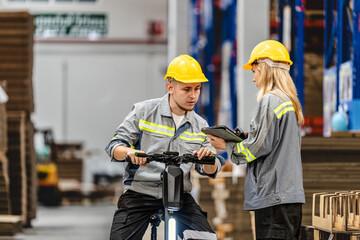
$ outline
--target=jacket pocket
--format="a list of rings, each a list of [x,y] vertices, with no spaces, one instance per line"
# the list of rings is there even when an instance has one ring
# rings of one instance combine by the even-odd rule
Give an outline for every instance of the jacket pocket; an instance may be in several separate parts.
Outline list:
[[[257,192],[257,185],[254,176],[248,172],[247,173],[244,186],[244,196],[245,200],[252,200],[255,196],[256,198]]]
[[[166,151],[168,144],[171,138],[170,136],[163,135],[159,133],[155,133],[146,131],[144,131],[141,138],[141,149],[145,151],[146,152],[157,153],[161,153],[165,151]]]
[[[128,215],[129,214],[125,211],[120,211],[118,209],[115,215],[114,220],[115,221],[119,223],[125,223],[127,219]]]

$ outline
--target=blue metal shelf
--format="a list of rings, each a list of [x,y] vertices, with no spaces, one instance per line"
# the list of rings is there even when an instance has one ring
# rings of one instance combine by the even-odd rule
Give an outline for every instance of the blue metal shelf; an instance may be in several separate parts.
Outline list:
[[[283,39],[284,34],[290,34],[286,32],[285,33],[283,28],[284,18],[284,8],[290,6],[291,8],[291,42],[290,57],[294,64],[290,71],[290,73],[295,83],[296,88],[298,93],[298,98],[304,109],[304,5],[303,0],[278,0],[278,10],[277,12],[279,21],[277,24],[278,41],[283,42],[284,38]]]
[[[353,89],[354,89],[353,93],[353,97],[356,98],[360,98],[360,1],[355,0],[357,1],[354,1],[353,18]]]
[[[360,28],[359,22],[360,20],[360,1],[354,1],[354,8],[351,12],[349,5],[351,0],[327,0],[324,5],[325,13],[325,29],[324,33],[325,47],[324,52],[325,70],[332,66],[336,66],[337,82],[337,105],[339,105],[339,88],[340,66],[345,62],[352,60],[353,62],[353,98],[360,98]]]
[[[325,28],[324,35],[325,41],[324,64],[325,70],[335,66],[336,74],[336,111],[340,107],[347,113],[350,130],[360,130],[360,115],[358,112],[360,105],[360,1],[356,0],[329,0],[325,2]],[[353,3],[353,9],[349,6]]]

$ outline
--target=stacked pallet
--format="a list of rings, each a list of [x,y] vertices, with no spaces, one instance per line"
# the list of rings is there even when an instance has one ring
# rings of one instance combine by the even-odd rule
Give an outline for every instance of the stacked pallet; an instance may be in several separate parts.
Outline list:
[[[9,98],[7,105],[8,110],[24,110],[29,113],[34,111],[33,91],[32,82],[33,54],[33,18],[28,12],[0,12],[0,53],[1,57],[0,62],[0,80],[7,80],[7,91]]]
[[[358,233],[353,233],[335,232],[329,232],[317,229],[314,229],[314,240],[354,240],[360,240],[360,234]]]
[[[334,239],[345,239],[356,240],[360,239],[360,215],[359,211],[360,203],[360,190],[354,190],[350,191],[346,191],[323,193],[317,193],[313,195],[313,203],[312,220],[314,229],[314,239],[329,239],[330,235],[332,235]]]
[[[58,173],[59,179],[74,179],[80,182],[82,182],[83,170],[83,159],[81,158],[74,157],[71,157],[67,158],[61,158],[57,159]]]
[[[30,119],[31,114],[34,110],[34,105],[32,79],[33,57],[33,18],[28,12],[0,12],[0,81],[6,80],[6,92],[9,98],[6,107],[8,111],[20,111],[7,120],[13,123],[13,128],[9,130],[9,147],[12,147],[8,151],[10,184],[12,193],[10,191],[11,202],[15,202],[19,203],[20,195],[22,204],[11,210],[22,216],[25,225],[30,225],[31,219],[35,218],[36,206],[36,157],[34,153],[33,135],[32,124]],[[13,190],[12,185],[19,185],[20,189]],[[24,141],[25,146],[13,145]],[[20,163],[22,167],[17,170],[14,166]],[[19,140],[19,136],[25,140]],[[17,179],[23,176],[25,179]],[[21,125],[21,129],[17,128]],[[19,124],[19,126],[14,125]],[[25,190],[23,188],[24,184]]]
[[[36,161],[36,156],[34,142],[34,137],[35,129],[33,124],[29,119],[26,123],[26,147],[25,145],[26,165],[27,197],[27,218],[25,224],[30,227],[31,223],[31,220],[36,218],[37,196],[37,184]]]
[[[312,199],[314,193],[327,192],[335,192],[354,189],[359,189],[360,185],[360,163],[358,160],[360,153],[360,138],[339,138],[305,137],[302,141],[303,178],[304,187],[306,202],[303,206],[303,216],[302,225],[308,226],[312,225]]]
[[[58,174],[59,182],[59,188],[62,199],[62,204],[81,203],[84,199],[84,195],[82,191],[83,166],[82,151],[82,143],[56,143],[54,149],[55,149],[57,165]]]
[[[22,222],[20,217],[19,216],[7,215],[0,215],[0,236],[14,236],[16,233],[21,231],[22,229]]]
[[[82,182],[83,173],[83,169],[82,148],[82,143],[57,143],[55,146],[55,151],[57,156],[57,160],[58,173],[59,179],[71,179],[79,181],[77,182]]]
[[[251,220],[249,211],[243,211],[243,201],[244,203],[243,193],[244,177],[239,177],[233,178],[232,173],[221,173],[213,180],[206,177],[200,177],[200,189],[199,204],[203,210],[208,213],[208,219],[212,227],[216,232],[218,236],[218,239],[252,239]]]
[[[7,169],[8,164],[8,160],[3,152],[0,152],[0,214],[2,215],[6,214],[10,214],[11,210],[10,207],[9,188],[9,178]]]
[[[0,152],[1,152],[5,153],[7,150],[7,132],[6,107],[6,102],[2,102],[0,100]],[[5,91],[6,89],[6,81],[0,81],[0,84],[1,90]],[[5,101],[5,99],[3,100]]]
[[[27,218],[27,184],[26,180],[27,178],[26,174],[25,145],[26,138],[25,127],[25,120],[26,114],[22,111],[8,111],[8,138],[9,142],[7,155],[9,160],[9,165],[8,172],[9,170],[10,194],[12,212],[10,212],[14,215],[20,215],[23,222],[25,222]]]
[[[5,154],[6,154],[7,148],[7,120],[6,107],[5,102],[0,102],[0,214],[9,214],[10,212],[9,193],[9,182],[7,169],[8,161]],[[5,82],[0,82],[0,86],[2,91],[5,87]]]

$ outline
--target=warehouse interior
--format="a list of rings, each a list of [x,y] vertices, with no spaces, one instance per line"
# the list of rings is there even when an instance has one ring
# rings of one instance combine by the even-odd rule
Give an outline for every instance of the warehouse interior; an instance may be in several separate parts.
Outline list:
[[[305,122],[302,128],[301,151],[305,199],[299,240],[315,239],[360,240],[360,1],[353,0],[151,0],[124,1],[120,0],[0,0],[0,239],[29,240],[56,239],[109,239],[111,225],[118,199],[122,193],[124,169],[120,163],[112,162],[104,150],[115,130],[130,111],[134,103],[149,99],[162,97],[166,92],[164,78],[169,62],[180,54],[188,54],[199,62],[209,83],[202,85],[200,98],[195,108],[196,112],[206,120],[210,126],[225,125],[232,129],[240,127],[245,131],[249,131],[253,111],[257,103],[256,97],[257,91],[252,72],[241,68],[247,62],[253,48],[260,42],[269,39],[277,40],[287,48],[294,63],[290,69],[303,110]],[[246,165],[233,165],[225,152],[218,151],[227,161],[215,180],[193,173],[193,196],[204,211],[219,240],[255,239],[253,213],[243,210]],[[158,230],[158,239],[164,239],[162,224]],[[143,239],[151,239],[149,228]]]

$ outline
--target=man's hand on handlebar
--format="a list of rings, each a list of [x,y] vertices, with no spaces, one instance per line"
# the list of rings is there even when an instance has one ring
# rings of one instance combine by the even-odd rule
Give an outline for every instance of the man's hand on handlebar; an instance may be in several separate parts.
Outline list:
[[[135,152],[140,153],[145,153],[144,151],[133,149],[129,149],[127,153],[127,157],[128,155],[131,159],[131,161],[133,164],[145,166],[147,161],[147,158],[135,156]]]
[[[212,156],[215,154],[209,149],[205,148],[201,148],[197,153],[197,151],[193,151],[193,154],[197,156],[200,161],[203,157],[208,156]]]
[[[205,148],[201,148],[198,152],[194,151],[193,154],[197,156],[200,161],[203,157],[210,156],[214,156],[214,153],[209,149]],[[202,167],[204,172],[208,174],[214,174],[216,171],[217,170],[217,166],[216,161],[214,165],[203,165]]]

